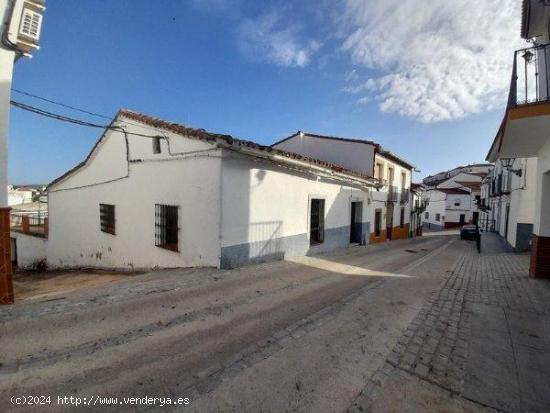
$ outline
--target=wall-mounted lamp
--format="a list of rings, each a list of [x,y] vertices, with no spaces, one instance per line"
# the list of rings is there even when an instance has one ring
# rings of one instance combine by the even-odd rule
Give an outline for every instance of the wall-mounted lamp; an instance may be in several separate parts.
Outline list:
[[[503,167],[507,169],[508,171],[513,173],[520,177],[522,176],[522,169],[511,169],[515,161],[515,158],[501,158],[500,161]]]
[[[533,60],[533,56],[534,58],[535,54],[528,50],[526,51],[525,51],[521,57],[527,62],[525,63],[531,63]]]

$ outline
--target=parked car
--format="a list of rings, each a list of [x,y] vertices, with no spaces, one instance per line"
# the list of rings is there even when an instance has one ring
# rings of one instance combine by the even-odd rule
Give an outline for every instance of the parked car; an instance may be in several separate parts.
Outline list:
[[[460,238],[464,240],[477,240],[478,233],[477,229],[475,225],[463,225],[460,231]]]

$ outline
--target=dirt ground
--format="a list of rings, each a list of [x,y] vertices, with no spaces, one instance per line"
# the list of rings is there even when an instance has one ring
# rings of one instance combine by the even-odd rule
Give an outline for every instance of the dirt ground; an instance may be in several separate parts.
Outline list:
[[[100,400],[101,411],[210,411],[271,412],[298,411],[333,412],[345,411],[357,397],[419,311],[430,292],[439,285],[465,246],[456,236],[439,235],[353,248],[335,253],[252,266],[226,271],[211,269],[170,270],[144,274],[69,292],[55,300],[27,302],[0,309],[0,405],[12,407],[11,397],[25,395],[73,396],[95,401],[104,397],[188,397],[189,406],[129,406],[122,403],[106,404]],[[75,406],[54,404],[43,411],[73,411]],[[28,406],[19,406],[9,411],[35,411]]]
[[[64,298],[68,295],[78,292],[95,289],[106,284],[115,283],[136,275],[138,273],[122,273],[99,271],[60,271],[56,272],[16,272],[14,275],[14,292],[16,300],[16,304],[27,302],[54,300]]]

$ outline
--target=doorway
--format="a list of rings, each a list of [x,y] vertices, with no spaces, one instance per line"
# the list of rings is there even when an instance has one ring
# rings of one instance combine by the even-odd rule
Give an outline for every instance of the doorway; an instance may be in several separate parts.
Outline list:
[[[505,227],[504,236],[505,240],[507,240],[508,234],[509,222],[510,204],[506,204],[505,215]]]
[[[394,212],[394,208],[393,204],[388,204],[387,208],[386,219],[386,235],[387,239],[391,240],[392,238],[393,218]]]
[[[463,226],[465,223],[465,214],[460,214],[460,226]]]
[[[10,238],[11,258],[11,262],[12,268],[16,268],[17,266],[17,248],[16,239],[14,238]]]
[[[350,243],[355,243],[362,244],[362,216],[363,202],[351,202],[351,206],[350,235]]]
[[[479,212],[473,212],[473,224],[477,226],[479,223]]]

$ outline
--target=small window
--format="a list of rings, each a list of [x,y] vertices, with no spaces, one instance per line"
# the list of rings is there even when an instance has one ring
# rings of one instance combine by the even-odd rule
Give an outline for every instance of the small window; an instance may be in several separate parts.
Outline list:
[[[425,219],[429,219],[429,212],[425,212]]]
[[[454,206],[459,207],[461,204],[460,200],[456,200],[454,203]]]
[[[375,172],[377,176],[375,177],[378,179],[382,180],[384,178],[383,175],[383,165],[379,163],[377,163]]]
[[[179,230],[178,223],[178,206],[172,206],[156,204],[155,207],[155,245],[162,248],[174,251],[178,251],[178,234]]]
[[[377,237],[381,235],[382,217],[382,211],[381,209],[377,209],[375,212],[375,236],[377,236]]]
[[[440,215],[439,213],[436,213],[435,219],[437,220],[435,221],[440,221],[441,216]]]
[[[325,199],[311,199],[310,222],[310,245],[315,245],[320,244],[324,242],[324,213]]]
[[[100,204],[100,227],[101,231],[110,234],[115,235],[115,206],[108,204]]]
[[[401,207],[400,214],[400,228],[402,228],[404,227],[405,219],[405,208],[403,207]]]
[[[159,137],[154,137],[152,138],[153,146],[153,152],[154,154],[158,154],[161,153],[161,138]]]

